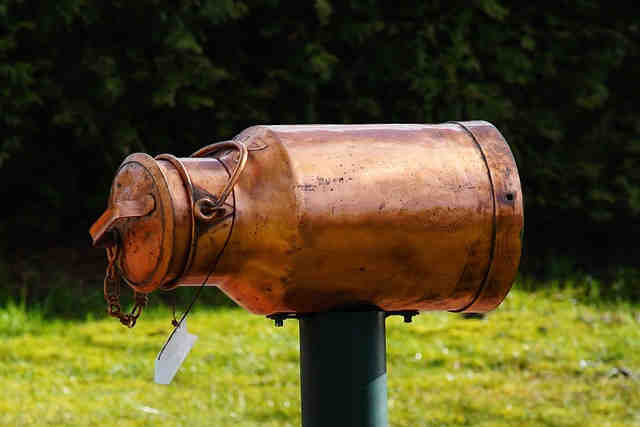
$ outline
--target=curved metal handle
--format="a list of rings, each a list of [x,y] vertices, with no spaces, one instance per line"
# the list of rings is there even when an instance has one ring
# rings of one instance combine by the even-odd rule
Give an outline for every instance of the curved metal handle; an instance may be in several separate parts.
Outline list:
[[[208,145],[194,152],[190,157],[202,157],[216,152],[225,148],[235,148],[239,153],[239,158],[227,184],[215,201],[208,198],[203,198],[195,202],[194,208],[197,215],[202,221],[210,221],[220,215],[215,215],[225,211],[220,208],[227,198],[233,189],[246,165],[248,157],[248,150],[246,145],[240,142],[234,141],[225,141]]]

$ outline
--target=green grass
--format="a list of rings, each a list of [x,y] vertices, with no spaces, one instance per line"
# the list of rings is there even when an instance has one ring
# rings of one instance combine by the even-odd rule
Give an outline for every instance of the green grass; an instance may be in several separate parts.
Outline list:
[[[213,309],[199,308],[189,319],[189,329],[200,337],[171,386],[155,385],[152,379],[154,358],[170,330],[170,313],[162,308],[144,314],[135,329],[127,330],[112,319],[55,320],[10,304],[0,309],[0,378],[3,390],[0,400],[0,425],[82,425],[155,426],[300,425],[298,328],[296,320],[285,321],[285,328],[274,328],[272,322],[237,309],[223,308]],[[406,325],[398,317],[388,318],[388,371],[390,424],[396,426],[446,425],[500,426],[640,426],[640,305],[623,301],[600,303],[572,289],[527,292],[515,289],[500,308],[483,320],[464,320],[457,314],[425,312]]]

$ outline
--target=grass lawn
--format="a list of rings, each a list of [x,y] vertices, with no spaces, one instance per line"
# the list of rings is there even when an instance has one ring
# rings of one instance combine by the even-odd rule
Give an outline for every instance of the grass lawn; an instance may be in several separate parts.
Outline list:
[[[153,384],[153,360],[170,330],[170,314],[160,309],[145,313],[133,330],[126,329],[112,319],[77,321],[48,320],[10,305],[0,308],[0,377],[3,389],[0,404],[0,425],[80,425],[157,426],[300,425],[298,324],[295,320],[285,321],[285,328],[275,328],[272,322],[237,309],[199,307],[189,319],[189,329],[200,338],[170,386]],[[498,310],[482,320],[464,320],[458,315],[446,313],[423,313],[407,325],[397,316],[387,320],[389,420],[392,426],[451,425],[496,426],[640,426],[640,304],[584,302],[575,290],[527,292],[515,289]]]

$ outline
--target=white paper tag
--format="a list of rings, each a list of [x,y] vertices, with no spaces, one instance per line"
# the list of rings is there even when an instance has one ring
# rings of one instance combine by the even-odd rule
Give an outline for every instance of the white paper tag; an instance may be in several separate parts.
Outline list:
[[[187,332],[186,318],[181,323],[170,336],[159,353],[155,361],[155,382],[159,384],[170,384],[173,378],[197,339],[197,336]]]

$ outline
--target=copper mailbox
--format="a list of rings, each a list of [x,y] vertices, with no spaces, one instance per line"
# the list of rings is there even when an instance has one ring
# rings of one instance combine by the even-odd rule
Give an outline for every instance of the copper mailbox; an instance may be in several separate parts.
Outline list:
[[[139,153],[126,157],[113,182],[107,210],[91,229],[95,245],[108,247],[119,275],[141,294],[182,285],[216,285],[246,310],[259,314],[319,312],[362,304],[388,311],[413,310],[489,311],[499,305],[511,287],[519,263],[523,225],[523,200],[516,164],[505,139],[491,123],[476,121],[433,125],[415,124],[255,126],[247,129],[230,141],[207,146],[186,159],[164,154],[155,158]]]

